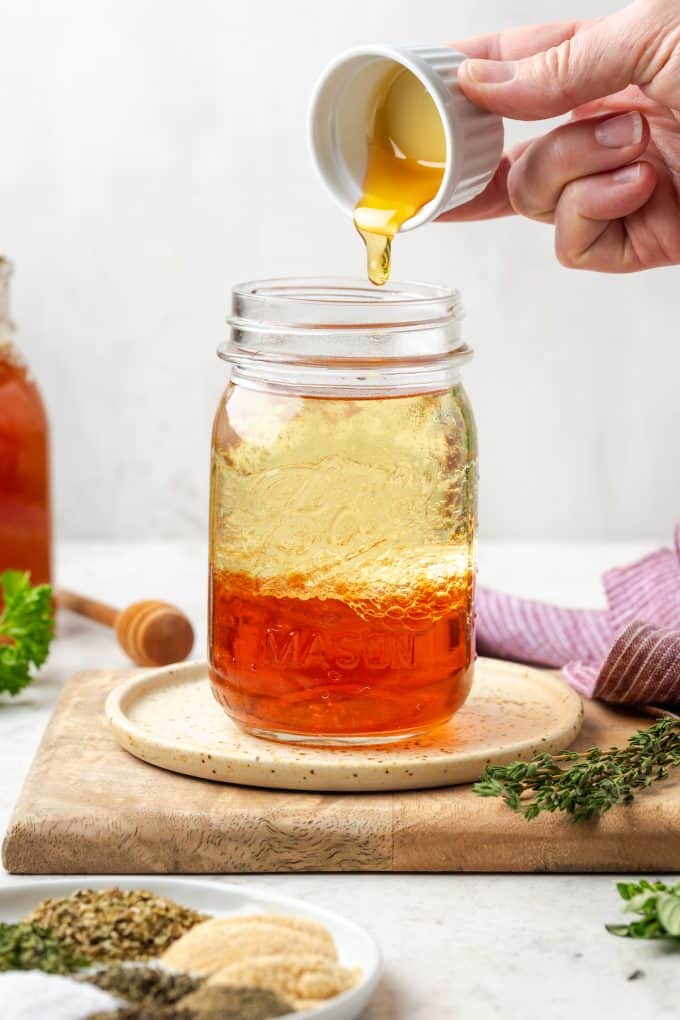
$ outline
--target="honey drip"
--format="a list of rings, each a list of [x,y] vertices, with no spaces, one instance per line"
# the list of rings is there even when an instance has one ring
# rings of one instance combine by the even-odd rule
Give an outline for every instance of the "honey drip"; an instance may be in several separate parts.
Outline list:
[[[389,279],[391,263],[391,242],[404,223],[435,197],[440,187],[446,163],[446,139],[440,115],[434,100],[418,78],[406,68],[390,72],[379,88],[367,136],[368,155],[362,195],[354,211],[354,224],[366,244],[368,277],[375,285],[383,285]]]

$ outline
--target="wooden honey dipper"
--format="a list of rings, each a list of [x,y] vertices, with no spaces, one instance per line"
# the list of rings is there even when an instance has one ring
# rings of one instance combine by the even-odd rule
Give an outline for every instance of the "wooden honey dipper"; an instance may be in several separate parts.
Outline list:
[[[132,661],[139,666],[160,666],[185,660],[194,645],[194,632],[188,617],[177,608],[168,603],[156,600],[147,600],[133,603],[121,611],[100,602],[61,588],[56,596],[58,606],[114,628],[120,646]]]

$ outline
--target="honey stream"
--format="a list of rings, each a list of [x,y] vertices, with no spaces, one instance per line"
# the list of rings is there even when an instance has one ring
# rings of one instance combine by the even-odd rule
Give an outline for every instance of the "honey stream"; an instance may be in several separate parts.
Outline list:
[[[440,115],[433,98],[417,77],[404,67],[389,72],[378,89],[373,113],[368,126],[368,155],[362,195],[354,211],[354,223],[366,246],[368,278],[376,285],[383,285],[390,277],[392,240],[403,224],[435,197],[440,187],[446,163],[446,138]]]

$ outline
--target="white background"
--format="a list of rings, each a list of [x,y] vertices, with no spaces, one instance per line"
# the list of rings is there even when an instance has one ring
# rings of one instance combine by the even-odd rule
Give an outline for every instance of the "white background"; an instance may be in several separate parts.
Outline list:
[[[362,252],[350,224],[331,203],[313,173],[306,147],[306,105],[313,82],[329,58],[348,45],[378,40],[412,44],[443,42],[521,22],[603,14],[618,6],[608,0],[445,2],[441,0],[289,0],[89,0],[1,0],[0,244],[17,263],[13,306],[21,343],[43,388],[53,423],[56,509],[59,535],[129,538],[202,536],[206,525],[209,427],[225,370],[213,353],[223,336],[229,289],[238,280],[270,275],[362,273]],[[464,226],[432,225],[402,237],[396,246],[395,276],[452,284],[462,289],[467,309],[467,337],[478,353],[467,381],[481,427],[482,532],[497,537],[618,538],[666,535],[680,507],[677,443],[680,427],[679,270],[673,269],[620,278],[564,271],[552,257],[552,230],[541,225],[510,220]],[[538,128],[511,126],[512,139]]]

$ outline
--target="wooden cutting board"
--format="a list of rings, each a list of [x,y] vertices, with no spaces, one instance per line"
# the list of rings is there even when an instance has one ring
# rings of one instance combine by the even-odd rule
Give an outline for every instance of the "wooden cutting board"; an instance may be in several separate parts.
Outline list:
[[[559,816],[542,817],[528,823],[494,800],[480,799],[466,786],[424,791],[361,794],[282,792],[226,785],[171,773],[140,761],[118,747],[104,718],[103,703],[112,687],[130,674],[101,671],[76,674],[65,688],[28,775],[3,844],[3,864],[12,873],[239,873],[312,871],[637,872],[680,871],[680,782],[672,778],[640,796],[632,807],[613,810],[598,823],[573,824]],[[650,719],[588,703],[582,732],[575,747],[618,745]]]

